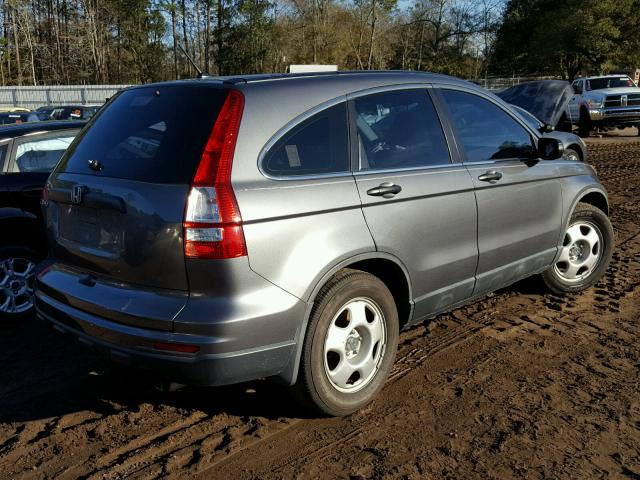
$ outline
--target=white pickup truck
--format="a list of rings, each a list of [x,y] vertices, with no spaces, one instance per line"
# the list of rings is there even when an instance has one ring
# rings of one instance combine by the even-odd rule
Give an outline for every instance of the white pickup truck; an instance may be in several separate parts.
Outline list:
[[[577,78],[572,84],[574,95],[568,106],[568,116],[574,124],[578,124],[579,136],[588,137],[591,129],[607,130],[615,128],[637,127],[640,135],[640,89],[627,75],[608,75]]]

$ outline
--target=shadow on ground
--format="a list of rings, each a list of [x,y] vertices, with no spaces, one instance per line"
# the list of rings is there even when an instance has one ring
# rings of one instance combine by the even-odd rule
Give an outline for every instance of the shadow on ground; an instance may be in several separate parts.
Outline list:
[[[226,413],[239,416],[252,415],[268,418],[308,418],[310,413],[296,405],[288,388],[268,381],[258,381],[223,387],[188,387],[172,390],[166,382],[145,372],[115,365],[102,355],[80,343],[71,336],[58,333],[44,321],[29,318],[20,322],[3,325],[0,343],[0,422],[22,422],[60,416],[81,411],[89,411],[104,415],[117,412],[123,408],[136,410],[142,403],[156,406],[167,405],[188,410],[198,409],[208,414]],[[545,292],[539,278],[529,278],[497,293],[541,294]]]

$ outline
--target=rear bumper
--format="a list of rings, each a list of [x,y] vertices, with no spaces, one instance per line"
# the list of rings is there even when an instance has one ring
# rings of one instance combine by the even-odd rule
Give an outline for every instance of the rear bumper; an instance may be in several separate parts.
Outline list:
[[[56,329],[77,336],[81,342],[106,352],[115,362],[151,371],[169,380],[184,384],[207,385],[222,385],[275,376],[291,384],[295,365],[296,343],[308,304],[250,271],[246,257],[214,263],[200,263],[193,266],[190,279],[193,288],[191,292],[151,290],[94,277],[93,282],[86,282],[81,272],[52,263],[37,274],[35,308],[39,317],[51,322]],[[182,351],[167,350],[167,344],[187,346],[192,350]]]
[[[151,372],[164,379],[184,384],[213,386],[231,384],[260,378],[276,376],[284,371],[293,357],[295,350],[295,342],[291,340],[242,351],[214,353],[216,344],[224,343],[223,339],[201,335],[179,334],[156,330],[150,330],[121,324],[97,317],[60,302],[38,291],[36,297],[36,307],[38,317],[50,322],[58,331],[72,335],[78,338],[80,342],[106,354],[116,363]],[[154,342],[164,342],[199,346],[199,351],[194,354],[160,351],[153,348]]]

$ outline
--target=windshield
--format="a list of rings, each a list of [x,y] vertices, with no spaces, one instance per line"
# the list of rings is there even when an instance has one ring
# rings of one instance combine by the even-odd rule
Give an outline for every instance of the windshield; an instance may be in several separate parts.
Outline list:
[[[637,87],[630,78],[626,76],[622,76],[620,77],[607,77],[590,79],[586,81],[586,90],[594,90],[610,88],[629,87]]]

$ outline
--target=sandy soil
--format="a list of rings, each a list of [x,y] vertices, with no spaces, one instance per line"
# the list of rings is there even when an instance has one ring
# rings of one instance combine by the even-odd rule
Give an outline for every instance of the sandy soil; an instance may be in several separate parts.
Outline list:
[[[369,407],[346,419],[309,419],[292,404],[284,389],[262,382],[217,389],[188,389],[176,392],[160,392],[151,380],[114,368],[72,340],[35,321],[2,327],[0,338],[0,478],[234,478],[582,478],[640,479],[640,198],[640,145],[637,138],[620,138],[613,143],[590,140],[591,158],[610,193],[617,245],[608,274],[597,287],[578,295],[563,298],[546,293],[535,279],[519,283],[492,296],[403,333],[396,367],[382,395]]]

